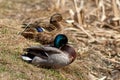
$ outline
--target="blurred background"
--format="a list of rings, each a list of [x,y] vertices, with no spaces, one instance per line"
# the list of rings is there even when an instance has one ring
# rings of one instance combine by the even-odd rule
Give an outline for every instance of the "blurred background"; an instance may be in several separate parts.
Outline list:
[[[120,0],[0,0],[0,80],[120,80],[120,75],[119,77],[120,71]],[[64,68],[58,70],[46,69],[40,68],[22,61],[20,57],[23,52],[23,48],[33,45],[35,45],[39,43],[35,42],[26,39],[22,36],[19,34],[24,30],[20,27],[22,27],[24,23],[30,24],[34,24],[35,21],[40,20],[49,20],[51,16],[56,13],[60,13],[63,17],[64,21],[60,24],[63,26],[64,33],[68,36],[69,40],[72,45],[76,49],[77,55],[77,59],[70,65]]]

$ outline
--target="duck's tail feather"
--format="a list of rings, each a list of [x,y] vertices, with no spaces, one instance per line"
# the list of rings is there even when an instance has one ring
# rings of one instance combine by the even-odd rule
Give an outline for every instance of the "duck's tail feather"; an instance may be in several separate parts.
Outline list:
[[[21,57],[23,60],[29,62],[30,64],[35,56],[29,53],[25,54],[24,53]]]

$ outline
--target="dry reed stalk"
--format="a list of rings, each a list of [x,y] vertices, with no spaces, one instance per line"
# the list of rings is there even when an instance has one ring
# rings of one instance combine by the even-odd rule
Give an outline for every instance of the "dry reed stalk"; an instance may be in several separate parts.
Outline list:
[[[119,10],[120,8],[120,0],[116,0],[116,5],[117,3]]]
[[[65,4],[66,0],[57,0],[55,3],[55,9],[58,10],[64,10],[65,8]]]
[[[64,10],[65,6],[65,4],[66,0],[61,0],[61,9]]]
[[[97,8],[96,13],[96,14],[99,19],[99,0],[95,0]]]
[[[117,5],[116,0],[112,0],[112,6],[114,15],[114,19],[112,19],[116,22],[114,22],[116,26],[120,24],[120,12]]]
[[[81,26],[79,25],[83,25],[83,20],[82,16],[83,18],[83,13],[81,13],[81,12],[83,8],[84,0],[81,0],[80,8],[79,6],[78,8],[77,1],[78,0],[74,0],[74,4],[76,12],[77,19],[78,23],[73,23],[73,27],[74,26],[80,29],[86,34],[89,36],[87,37],[89,37],[94,41],[96,41],[94,37],[93,37]]]
[[[96,9],[96,14],[99,20],[100,17],[100,21],[104,21],[106,19],[106,15],[105,10],[104,1],[102,0],[96,0],[97,10]],[[100,16],[100,12],[102,12],[101,18]]]
[[[55,9],[58,10],[60,9],[60,0],[57,0],[56,4],[55,2]]]
[[[120,15],[119,10],[117,6],[116,0],[112,0],[112,9],[113,7],[114,16],[116,19],[120,19]]]
[[[80,7],[78,7],[77,2],[78,1],[74,0],[74,4],[76,12],[76,15],[73,16],[77,17],[77,20],[80,25],[84,24],[83,23],[83,12],[82,12],[84,1],[82,0],[81,1]]]
[[[74,16],[75,14],[72,9],[69,9],[70,18],[74,19]]]
[[[105,1],[101,0],[99,2],[99,8],[101,12],[102,10],[101,21],[104,21],[106,18],[105,9],[104,2]],[[98,12],[98,14],[99,14],[99,13]]]
[[[88,37],[89,37],[94,41],[96,41],[96,39],[90,34],[81,26],[77,23],[73,23],[74,26],[76,26],[81,29],[84,33],[88,35]]]
[[[95,0],[96,5],[99,5],[99,0]]]

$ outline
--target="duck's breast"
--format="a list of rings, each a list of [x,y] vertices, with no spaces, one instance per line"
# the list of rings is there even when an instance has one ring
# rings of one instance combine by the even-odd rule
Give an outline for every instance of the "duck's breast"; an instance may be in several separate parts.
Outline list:
[[[68,64],[69,64],[69,56],[66,54],[62,53],[60,54],[53,54],[49,57],[48,62],[55,65],[59,65],[64,66]]]

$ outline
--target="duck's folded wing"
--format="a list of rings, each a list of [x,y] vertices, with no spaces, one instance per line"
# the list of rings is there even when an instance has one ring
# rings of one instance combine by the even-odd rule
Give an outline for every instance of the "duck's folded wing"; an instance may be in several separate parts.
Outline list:
[[[57,54],[64,53],[62,51],[58,49],[53,47],[49,47],[48,45],[48,47],[44,46],[35,46],[33,47],[32,47],[24,49],[24,51],[28,52],[37,56],[42,56],[40,55],[47,57],[51,54]]]
[[[53,47],[47,46],[43,47],[45,46],[41,46],[41,49],[47,53],[50,54],[58,54],[63,53],[60,49]]]
[[[43,58],[48,58],[50,56],[43,50],[42,49],[42,48],[35,47],[31,47],[29,48],[25,48],[24,51],[35,56],[37,56]]]

